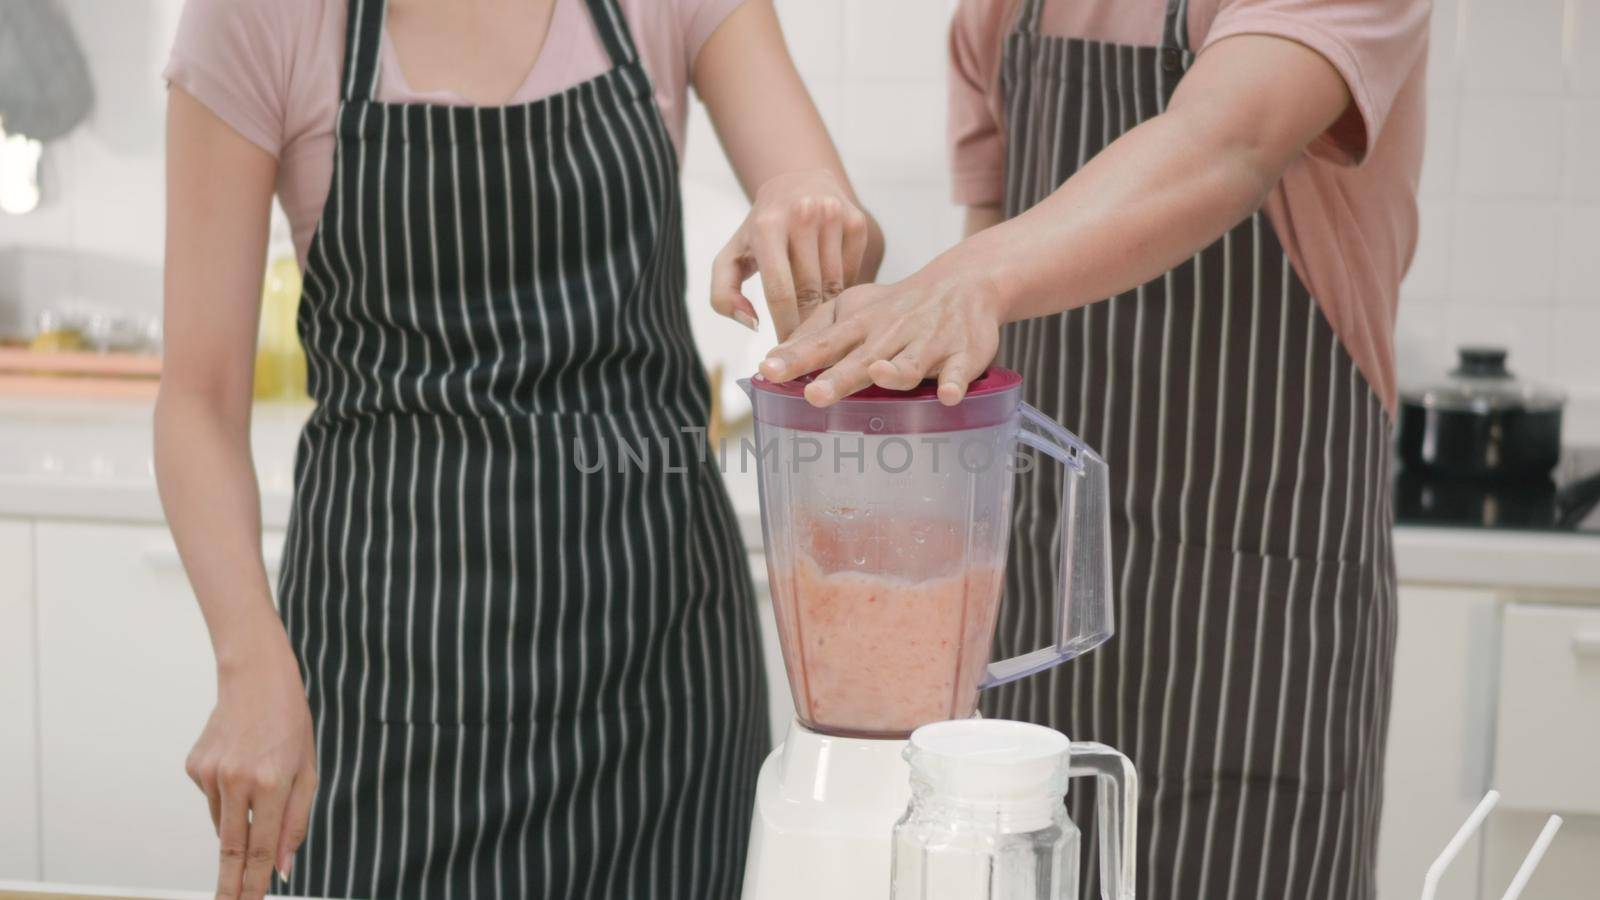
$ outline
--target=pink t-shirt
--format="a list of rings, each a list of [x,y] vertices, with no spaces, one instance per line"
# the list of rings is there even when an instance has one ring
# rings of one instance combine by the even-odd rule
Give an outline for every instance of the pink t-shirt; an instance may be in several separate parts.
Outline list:
[[[1267,199],[1265,210],[1294,266],[1369,384],[1392,412],[1396,402],[1393,335],[1400,283],[1415,251],[1418,226],[1416,199],[1424,139],[1424,86],[1429,0],[1190,0],[1188,15],[1190,45],[1199,51],[1225,37],[1248,33],[1280,36],[1308,46],[1326,58],[1344,78],[1354,100],[1353,109],[1292,164]],[[956,202],[969,205],[996,205],[1003,200],[1003,125],[999,65],[1004,37],[1014,28],[1021,0],[961,0],[952,25],[949,135]],[[1046,0],[1040,22],[1041,32],[1136,45],[1160,44],[1166,0]]]
[[[279,159],[277,195],[289,221],[302,266],[331,184],[334,153],[334,135],[347,14],[345,0],[187,0],[165,76],[197,99],[248,140]],[[694,58],[710,35],[743,0],[618,0],[654,87],[656,101],[681,158],[687,114],[687,91]],[[584,0],[556,0],[544,48],[510,103],[523,105],[604,73],[611,66]],[[377,98],[384,102],[472,105],[454,92],[415,92],[407,85],[397,54],[384,31]]]

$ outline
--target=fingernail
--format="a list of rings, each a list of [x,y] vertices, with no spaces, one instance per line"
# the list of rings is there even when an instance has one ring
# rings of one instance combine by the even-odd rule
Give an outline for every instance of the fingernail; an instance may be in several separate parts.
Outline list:
[[[286,856],[280,860],[277,869],[280,879],[286,883],[288,882],[293,862],[292,856]]]
[[[818,381],[806,386],[804,393],[808,401],[815,405],[824,405],[833,401],[835,393],[831,384]]]
[[[769,378],[774,378],[780,376],[783,371],[783,364],[781,360],[773,357],[768,357],[762,361],[759,367],[760,371]]]
[[[750,314],[742,310],[735,310],[733,314],[734,319],[752,331],[758,331],[758,322],[756,318]]]

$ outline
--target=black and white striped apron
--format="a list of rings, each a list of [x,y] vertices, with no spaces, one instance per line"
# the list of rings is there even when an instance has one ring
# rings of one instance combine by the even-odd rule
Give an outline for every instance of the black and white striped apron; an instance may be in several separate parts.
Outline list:
[[[616,0],[587,0],[613,69],[531,105],[474,108],[376,102],[384,0],[350,0],[333,185],[310,251],[300,323],[316,405],[298,449],[295,497],[280,588],[282,614],[302,667],[314,716],[321,786],[288,893],[362,898],[735,897],[741,879],[756,772],[767,748],[766,697],[749,573],[720,475],[702,452],[710,391],[688,329],[677,159]]]
[[[1166,900],[1245,898],[1369,898],[1374,892],[1373,871],[1395,628],[1389,485],[1389,419],[1291,265],[1266,216],[1258,211],[1172,271],[1130,292],[1076,310],[1007,327],[999,360],[1025,375],[1025,398],[1097,447],[1111,467],[1117,636],[1079,662],[989,692],[984,713],[1048,723],[1073,736],[1120,746],[1135,762],[1143,782],[1138,855],[1139,895]],[[1005,40],[1002,77],[1007,139],[1005,213],[1012,217],[1046,197],[1116,137],[1161,111],[1191,60],[1184,0],[1168,0],[1162,47],[1130,46],[1043,35],[1037,31],[1042,0],[1024,0],[1016,29]],[[1059,468],[1042,466],[1037,477],[1021,479],[996,654],[1003,658],[1048,643],[1059,525]],[[1092,810],[1075,784],[1074,818],[1083,824]],[[1091,864],[1084,896],[1098,896]]]

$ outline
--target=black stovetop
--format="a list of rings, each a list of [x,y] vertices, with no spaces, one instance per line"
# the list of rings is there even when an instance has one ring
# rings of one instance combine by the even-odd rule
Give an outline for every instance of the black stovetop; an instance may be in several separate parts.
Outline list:
[[[1398,459],[1395,483],[1396,523],[1400,525],[1421,525],[1600,534],[1600,447],[1567,447],[1550,477],[1514,482],[1499,482],[1444,478],[1406,471]]]

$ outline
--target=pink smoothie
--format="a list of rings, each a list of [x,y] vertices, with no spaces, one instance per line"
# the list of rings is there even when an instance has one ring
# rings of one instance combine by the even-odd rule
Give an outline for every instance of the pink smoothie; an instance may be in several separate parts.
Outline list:
[[[826,572],[811,555],[802,553],[792,570],[774,572],[773,597],[797,711],[802,722],[817,731],[846,735],[903,737],[924,723],[973,715],[978,685],[987,666],[1000,586],[1000,573],[993,568],[976,568],[919,581],[849,570]]]

